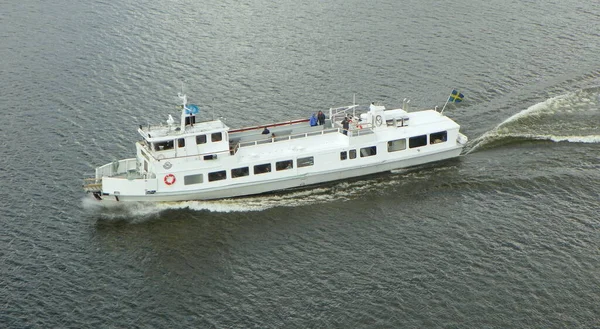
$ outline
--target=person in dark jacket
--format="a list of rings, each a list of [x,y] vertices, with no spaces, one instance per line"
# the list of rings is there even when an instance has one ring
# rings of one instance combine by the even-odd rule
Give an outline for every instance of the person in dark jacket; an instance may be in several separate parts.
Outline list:
[[[325,123],[325,118],[326,120],[325,114],[321,111],[319,111],[317,115],[318,123],[320,125],[324,125]]]
[[[349,127],[349,121],[347,117],[346,117],[342,120],[343,134],[346,135],[347,135]]]

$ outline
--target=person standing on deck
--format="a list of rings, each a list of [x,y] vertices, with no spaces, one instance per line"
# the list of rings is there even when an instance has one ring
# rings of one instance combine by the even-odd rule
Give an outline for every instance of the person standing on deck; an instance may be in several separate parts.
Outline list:
[[[316,126],[318,125],[318,121],[315,113],[313,113],[311,117],[309,123],[310,121],[310,126],[313,127],[311,126]]]
[[[326,116],[325,115],[322,111],[319,111],[317,117],[319,126],[320,125],[324,125],[325,123]]]
[[[349,127],[349,121],[347,117],[345,117],[342,121],[341,123],[343,128],[343,134],[346,135],[347,135]]]

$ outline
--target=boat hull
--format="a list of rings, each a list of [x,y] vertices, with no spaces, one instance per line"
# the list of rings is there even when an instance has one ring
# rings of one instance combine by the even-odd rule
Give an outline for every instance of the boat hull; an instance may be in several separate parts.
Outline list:
[[[168,202],[221,199],[260,194],[270,192],[315,185],[330,182],[380,173],[396,169],[401,169],[448,159],[458,157],[462,150],[462,146],[458,143],[457,146],[446,150],[429,154],[423,154],[416,156],[350,168],[342,171],[334,169],[330,170],[284,178],[275,179],[258,182],[238,184],[233,184],[209,190],[195,191],[188,191],[176,193],[168,193],[164,192],[145,195],[102,195],[99,201],[106,202]]]

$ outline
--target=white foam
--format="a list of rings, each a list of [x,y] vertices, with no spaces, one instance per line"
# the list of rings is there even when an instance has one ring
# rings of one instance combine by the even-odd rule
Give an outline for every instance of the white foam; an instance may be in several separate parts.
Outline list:
[[[105,207],[91,199],[83,200],[85,208],[98,213],[103,219],[123,219],[134,222],[159,215],[162,211],[188,209],[194,211],[204,211],[224,213],[262,211],[278,207],[288,208],[292,207],[311,206],[317,204],[347,201],[375,190],[382,190],[398,184],[404,184],[405,180],[394,179],[392,174],[389,179],[384,180],[376,179],[370,179],[354,181],[345,181],[332,185],[304,189],[292,192],[285,192],[239,198],[204,201],[158,202],[154,203],[128,202],[114,203]]]
[[[600,143],[600,135],[591,135],[587,136],[548,136],[548,139],[555,142],[562,142],[583,143]]]
[[[521,111],[510,117],[498,125],[496,128],[497,129],[511,122],[516,121],[522,118],[527,117],[538,115],[542,113],[553,113],[557,106],[556,105],[558,101],[564,100],[568,98],[574,94],[569,93],[568,94],[557,96],[546,100],[537,104],[533,105],[526,109]],[[562,107],[568,106],[563,104]]]

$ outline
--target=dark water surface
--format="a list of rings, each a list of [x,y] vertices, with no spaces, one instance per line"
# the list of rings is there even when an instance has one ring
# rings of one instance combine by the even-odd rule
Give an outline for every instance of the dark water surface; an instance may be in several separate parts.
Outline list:
[[[382,1],[105,1],[0,1],[0,138],[0,327],[5,328],[289,328],[580,328],[600,327],[600,6],[597,1]],[[224,117],[232,127],[307,117],[314,111],[335,106],[377,101],[394,108],[407,96],[415,108],[441,106],[453,87],[466,94],[466,101],[444,112],[461,124],[470,141],[464,155],[451,161],[292,192],[229,200],[139,205],[102,209],[83,199],[80,179],[100,164],[133,156],[137,125],[165,120],[175,109],[182,82],[191,102],[200,104],[205,116]]]

